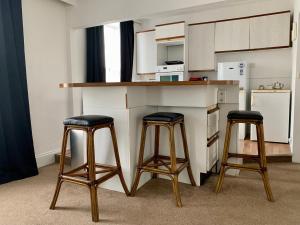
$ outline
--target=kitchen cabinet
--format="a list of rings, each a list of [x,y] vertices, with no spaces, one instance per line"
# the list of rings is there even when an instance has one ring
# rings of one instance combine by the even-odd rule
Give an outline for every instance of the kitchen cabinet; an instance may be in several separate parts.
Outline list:
[[[215,23],[210,23],[206,24],[195,25],[189,26],[188,35],[188,67],[189,71],[215,70],[215,66],[214,42],[215,36]]]
[[[252,90],[251,97],[251,110],[261,112],[264,119],[264,131],[265,141],[272,142],[289,143],[289,128],[290,106],[290,97],[291,93],[290,90]],[[251,140],[257,140],[255,125],[251,125]]]
[[[162,41],[170,39],[183,38],[184,38],[185,34],[185,23],[183,22],[178,22],[174,23],[160,25],[156,25],[155,30],[155,39],[158,41]]]
[[[218,125],[219,123],[219,108],[215,108],[215,109],[208,111],[207,120],[207,139],[209,140],[215,136],[218,133],[219,129]]]
[[[216,165],[218,158],[218,140],[217,138],[212,141],[212,142],[208,144],[207,151],[208,151],[207,154],[207,171],[210,171],[214,165]]]
[[[218,106],[213,109],[207,111],[207,141],[208,139],[207,147],[207,171],[210,171],[212,168],[216,163],[218,159],[218,149],[219,129],[219,115],[220,111]]]
[[[142,32],[137,33],[137,74],[141,75],[142,74],[154,74],[156,71],[157,62],[156,64],[157,51],[157,46],[155,40],[155,31],[150,31]]]
[[[215,34],[215,51],[218,52],[226,51],[245,50],[249,49],[250,44],[249,43],[249,19],[241,19],[237,20],[231,20],[222,22],[218,22],[216,23]]]
[[[250,48],[253,49],[267,48],[280,47],[286,47],[290,46],[290,16],[291,18],[290,12],[281,13],[277,14],[262,16],[250,18]]]

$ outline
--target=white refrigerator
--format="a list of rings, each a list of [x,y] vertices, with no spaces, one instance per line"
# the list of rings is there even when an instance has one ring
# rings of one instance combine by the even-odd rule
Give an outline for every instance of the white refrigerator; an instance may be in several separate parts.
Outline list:
[[[250,97],[249,84],[249,68],[247,63],[245,62],[221,62],[223,63],[218,63],[218,80],[237,80],[240,82],[239,87],[240,85],[239,102],[239,110],[248,110],[250,109],[250,105],[249,101]],[[239,139],[244,140],[247,132],[246,133],[246,128],[245,124],[239,124]]]
[[[263,122],[264,124],[264,131],[265,141],[270,142],[289,143],[289,135],[290,113],[290,98],[291,94],[290,90],[251,90],[251,110],[260,112],[264,118]],[[257,140],[255,125],[251,125],[251,133],[250,140]]]

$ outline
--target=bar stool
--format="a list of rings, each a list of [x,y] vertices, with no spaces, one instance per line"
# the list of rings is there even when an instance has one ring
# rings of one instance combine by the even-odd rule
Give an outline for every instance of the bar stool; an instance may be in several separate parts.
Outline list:
[[[142,130],[139,157],[136,175],[134,183],[131,192],[131,196],[135,195],[139,182],[142,172],[151,172],[153,178],[157,178],[157,174],[161,174],[169,176],[172,180],[173,186],[173,190],[175,197],[177,206],[181,207],[182,205],[179,188],[178,179],[179,174],[183,169],[187,168],[188,173],[190,181],[193,186],[196,186],[195,180],[194,180],[191,168],[186,135],[184,121],[184,115],[179,113],[159,112],[148,115],[143,118],[143,126]],[[154,156],[144,161],[144,151],[146,135],[146,131],[149,126],[155,126],[155,143]],[[159,144],[160,126],[166,127],[169,131],[170,156],[159,155]],[[180,124],[185,158],[177,158],[176,156],[174,134],[174,129],[176,124]],[[166,169],[161,169],[162,165]],[[179,164],[179,167],[176,166]]]
[[[123,175],[121,167],[115,131],[113,119],[112,117],[97,115],[85,115],[83,116],[73,117],[64,120],[64,130],[63,139],[60,162],[60,166],[56,188],[54,196],[51,204],[50,209],[55,209],[55,207],[62,183],[65,181],[86,186],[89,188],[90,192],[92,219],[95,223],[99,221],[97,190],[98,185],[116,175],[118,175],[126,195],[130,195],[129,194]],[[64,162],[66,153],[67,139],[71,130],[84,130],[87,134],[87,162],[77,168],[67,172],[64,172]],[[109,128],[111,133],[112,141],[114,149],[114,153],[116,162],[116,166],[99,164],[95,163],[94,140],[94,135],[95,131],[104,128]],[[100,178],[96,179],[96,174],[102,174]]]
[[[260,112],[254,111],[230,111],[227,116],[228,120],[227,121],[227,126],[224,147],[223,157],[221,167],[220,175],[217,184],[216,189],[216,193],[220,192],[223,182],[226,170],[230,168],[241,169],[257,172],[261,174],[268,201],[274,201],[269,181],[267,170],[267,165],[265,149],[264,136],[263,121],[263,117]],[[253,124],[256,126],[258,147],[258,155],[237,154],[233,153],[229,153],[230,140],[231,136],[231,130],[233,125],[239,123]],[[250,166],[246,166],[237,164],[229,163],[227,162],[229,157],[242,158],[249,158],[253,159],[257,161],[259,165],[259,167]]]

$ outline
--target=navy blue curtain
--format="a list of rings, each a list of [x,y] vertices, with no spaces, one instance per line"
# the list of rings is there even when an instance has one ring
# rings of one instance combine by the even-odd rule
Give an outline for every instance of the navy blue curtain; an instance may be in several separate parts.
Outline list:
[[[38,173],[34,152],[31,127],[27,86],[25,62],[24,47],[21,0],[0,0],[0,94],[1,98],[0,107],[0,184],[15,180],[37,175]]]
[[[105,82],[106,80],[105,58],[105,50],[104,35],[103,26],[98,26],[96,27],[87,28],[86,31],[86,64],[87,72],[86,81],[89,82]]]
[[[133,59],[134,53],[134,22],[132,21],[128,21],[124,22],[120,22],[120,32],[121,60],[121,82],[131,82],[132,78]]]

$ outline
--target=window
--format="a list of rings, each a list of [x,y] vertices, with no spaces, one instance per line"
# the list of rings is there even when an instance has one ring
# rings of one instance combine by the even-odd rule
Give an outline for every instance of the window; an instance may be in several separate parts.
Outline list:
[[[113,24],[104,25],[104,33],[105,53],[106,75],[106,82],[120,82],[120,29],[120,23],[111,23]]]

